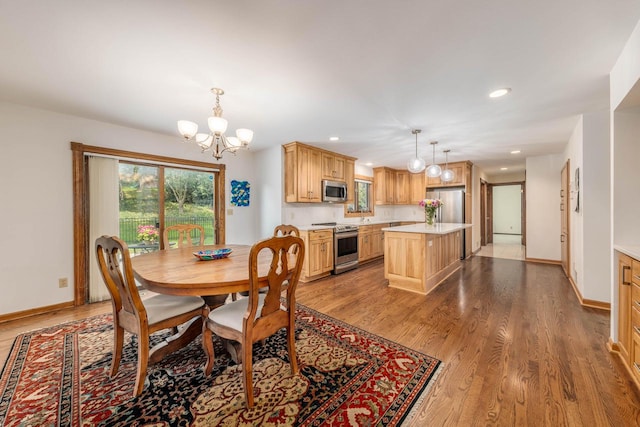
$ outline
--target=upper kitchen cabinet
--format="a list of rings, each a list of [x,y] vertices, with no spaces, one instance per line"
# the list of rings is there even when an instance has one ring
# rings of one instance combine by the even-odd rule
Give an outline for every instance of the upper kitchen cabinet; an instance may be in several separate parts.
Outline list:
[[[410,186],[409,195],[410,198],[409,203],[412,204],[417,204],[426,197],[426,176],[424,172],[420,173],[409,173],[409,188]]]
[[[345,181],[345,171],[346,167],[345,165],[346,159],[342,156],[327,152],[322,152],[322,179],[334,180],[341,181]]]
[[[327,179],[347,182],[347,188],[354,188],[355,158],[344,156],[298,142],[292,142],[284,145],[283,144],[285,169],[284,183],[285,193],[285,203],[322,203],[322,180]],[[347,191],[348,199],[353,197],[352,192]]]
[[[395,203],[395,198],[394,194],[395,190],[395,182],[396,170],[384,167],[373,168],[374,176],[374,181],[375,205],[390,205]]]
[[[347,203],[353,204],[355,200],[354,194],[355,192],[355,161],[351,159],[345,159],[345,180],[347,184],[348,191],[347,192]]]
[[[462,162],[448,163],[448,168],[454,172],[455,176],[453,180],[449,182],[442,182],[440,177],[427,177],[427,187],[430,188],[439,187],[462,186],[469,185],[471,188],[471,171],[472,163],[468,161],[464,161]],[[446,164],[440,164],[441,168],[444,170]]]
[[[408,171],[398,170],[395,173],[395,181],[394,204],[410,204],[410,181],[409,177],[410,173]]]

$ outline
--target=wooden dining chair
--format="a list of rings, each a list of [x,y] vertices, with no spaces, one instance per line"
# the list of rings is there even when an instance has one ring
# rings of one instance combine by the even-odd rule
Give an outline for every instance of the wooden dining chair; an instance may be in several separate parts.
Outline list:
[[[129,250],[125,242],[114,236],[102,236],[96,240],[95,248],[100,271],[111,296],[113,312],[114,342],[110,377],[117,375],[122,355],[125,330],[138,336],[138,349],[137,374],[134,389],[134,396],[139,395],[144,387],[149,356],[149,336],[157,331],[178,326],[194,318],[202,315],[205,303],[202,298],[195,296],[178,296],[158,294],[142,301],[135,283]]]
[[[282,236],[293,235],[297,237],[300,237],[300,232],[298,228],[292,225],[284,224],[282,224],[275,227],[273,235],[277,237],[278,236]]]
[[[255,342],[263,340],[272,335],[282,328],[286,328],[288,351],[292,375],[298,374],[298,367],[295,346],[295,292],[302,268],[305,247],[301,238],[289,235],[282,237],[273,237],[254,244],[249,254],[249,278],[250,288],[248,298],[238,300],[213,309],[203,321],[203,346],[207,356],[206,375],[210,375],[214,364],[214,352],[212,340],[212,332],[222,338],[235,341],[240,344],[242,350],[238,352],[238,363],[242,363],[242,377],[247,408],[252,408],[254,403],[252,376],[252,349]],[[263,251],[271,254],[271,260],[266,282],[259,282],[258,265],[258,258]],[[283,303],[280,298],[285,286],[286,296]],[[259,293],[260,287],[268,287],[267,293]],[[297,248],[297,255],[291,255],[291,248]],[[282,285],[288,280],[288,286]]]
[[[164,249],[170,249],[169,232],[177,232],[178,234],[177,247],[194,246],[193,241],[194,237],[198,237],[192,235],[194,230],[195,230],[199,237],[199,247],[204,245],[205,232],[202,226],[195,224],[177,224],[165,228],[163,234],[163,245]]]

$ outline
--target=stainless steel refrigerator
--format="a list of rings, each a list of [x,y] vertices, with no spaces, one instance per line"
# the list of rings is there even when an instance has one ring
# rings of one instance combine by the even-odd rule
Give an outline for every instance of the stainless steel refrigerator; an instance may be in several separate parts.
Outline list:
[[[436,222],[441,223],[465,223],[465,193],[464,189],[456,188],[444,188],[426,192],[426,198],[439,199],[444,203],[436,212]],[[460,258],[464,260],[465,254],[465,229],[462,233],[461,251]]]

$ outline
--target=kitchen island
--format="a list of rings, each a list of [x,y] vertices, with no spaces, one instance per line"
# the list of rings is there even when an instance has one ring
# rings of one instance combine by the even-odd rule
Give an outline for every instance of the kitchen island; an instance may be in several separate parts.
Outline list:
[[[445,223],[429,225],[423,223],[402,226],[383,228],[384,236],[384,273],[390,287],[406,290],[426,295],[448,276],[460,268],[461,264],[460,258],[462,253],[462,238],[463,230],[470,228],[473,224]]]

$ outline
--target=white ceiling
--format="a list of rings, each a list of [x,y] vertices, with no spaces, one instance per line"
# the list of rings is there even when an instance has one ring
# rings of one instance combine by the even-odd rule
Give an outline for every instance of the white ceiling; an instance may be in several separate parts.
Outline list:
[[[445,160],[441,150],[450,149],[449,161],[471,160],[491,175],[505,165],[511,172],[524,170],[524,157],[561,152],[576,123],[579,114],[608,108],[608,74],[640,17],[639,0],[325,0],[321,1],[281,0],[187,1],[163,0],[0,0],[0,99],[172,135],[179,141],[175,124],[178,119],[194,120],[203,128],[215,102],[209,88],[222,87],[226,93],[220,100],[231,131],[241,126],[255,130],[253,150],[297,140],[358,157],[358,161],[403,168],[416,147],[411,128],[420,128],[419,153],[431,163],[430,140],[439,140],[436,162]],[[511,95],[498,99],[488,99],[488,92],[499,87],[512,87]],[[329,136],[340,136],[339,143],[328,142]],[[520,155],[508,154],[518,148]]]

